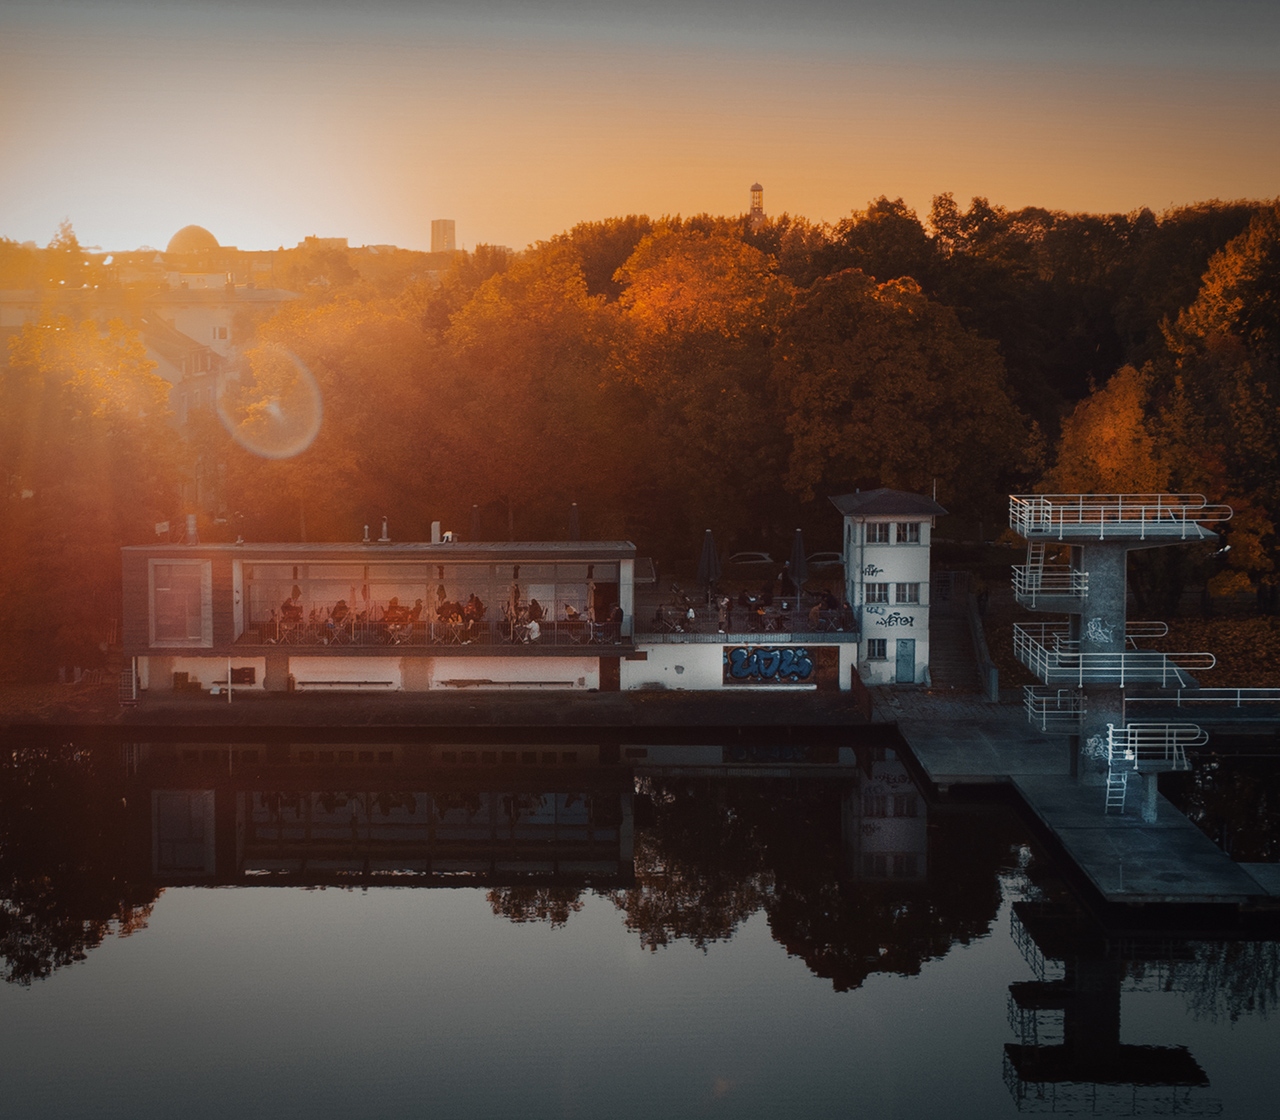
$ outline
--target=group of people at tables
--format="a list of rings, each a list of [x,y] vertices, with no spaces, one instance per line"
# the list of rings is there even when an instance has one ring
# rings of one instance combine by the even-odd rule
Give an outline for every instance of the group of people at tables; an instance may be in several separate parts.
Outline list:
[[[301,589],[296,583],[274,617],[276,642],[298,642],[312,638],[324,644],[354,642],[373,625],[373,636],[397,643],[409,641],[424,612],[424,599],[418,598],[410,609],[394,595],[380,611],[367,603],[362,609],[354,610],[344,597],[326,610],[313,606],[308,613],[301,602]],[[453,643],[466,644],[479,639],[487,605],[473,592],[463,601],[450,600],[443,583],[437,589],[434,613],[437,626],[432,628],[432,638]],[[521,600],[518,586],[513,583],[510,599],[502,604],[506,639],[521,643],[539,642],[548,619],[546,608],[535,598]],[[592,606],[584,612],[567,602],[564,606],[566,623],[579,628],[592,641],[612,623],[620,630],[622,608],[615,606],[606,623],[597,622]]]
[[[847,601],[841,602],[828,589],[816,593],[807,608],[801,605],[797,595],[774,596],[772,583],[767,583],[757,595],[743,588],[735,600],[726,595],[709,598],[707,607],[700,610],[678,590],[674,621],[668,612],[670,608],[659,607],[654,620],[656,630],[695,631],[709,624],[713,609],[717,631],[726,633],[732,631],[777,632],[803,629],[809,632],[852,630],[855,624],[852,608]]]

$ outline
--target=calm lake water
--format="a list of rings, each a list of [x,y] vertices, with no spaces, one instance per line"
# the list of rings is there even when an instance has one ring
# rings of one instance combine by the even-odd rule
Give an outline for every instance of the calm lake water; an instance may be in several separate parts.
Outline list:
[[[688,1116],[996,1117],[1032,1113],[1272,1116],[1280,1093],[1280,953],[1277,942],[1104,928],[1084,911],[1012,809],[995,805],[927,803],[892,750],[881,748],[734,757],[705,749],[691,772],[658,750],[633,760],[589,747],[528,755],[523,747],[457,748],[452,760],[409,747],[241,747],[164,745],[123,749],[17,751],[0,773],[0,968],[0,1102],[15,1117]]]

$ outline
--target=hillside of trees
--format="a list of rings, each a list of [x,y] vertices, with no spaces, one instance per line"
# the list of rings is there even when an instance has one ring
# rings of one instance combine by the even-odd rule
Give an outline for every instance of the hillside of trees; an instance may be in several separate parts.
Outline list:
[[[621,218],[585,223],[519,254],[482,246],[459,257],[440,283],[362,277],[356,256],[315,283],[299,274],[301,297],[261,325],[222,401],[178,430],[167,417],[166,388],[122,325],[48,320],[15,333],[0,375],[0,456],[6,506],[0,545],[0,626],[19,638],[7,671],[48,673],[55,664],[92,664],[109,632],[120,545],[155,540],[155,524],[198,512],[202,539],[351,540],[386,515],[396,539],[423,539],[435,519],[469,539],[562,539],[576,501],[584,537],[629,539],[667,565],[692,565],[703,528],[712,527],[722,548],[784,548],[797,525],[815,548],[836,546],[838,527],[828,496],[881,485],[932,493],[955,515],[953,536],[1000,525],[1010,490],[1198,491],[1236,506],[1227,563],[1213,567],[1213,590],[1271,589],[1280,503],[1280,212],[1277,202],[1210,202],[1163,212],[1097,215],[1002,207],[940,195],[924,218],[885,197],[829,227],[784,214],[753,230],[744,217]],[[68,228],[44,251],[0,240],[0,288],[54,283],[88,268]],[[253,453],[272,424],[301,410],[319,426],[306,450],[282,458]],[[1180,587],[1186,568],[1150,576]]]

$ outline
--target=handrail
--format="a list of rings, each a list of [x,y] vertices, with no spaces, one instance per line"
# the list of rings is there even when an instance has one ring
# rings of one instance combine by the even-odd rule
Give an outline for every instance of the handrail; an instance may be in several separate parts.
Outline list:
[[[1199,725],[1188,723],[1131,723],[1118,728],[1108,723],[1108,752],[1111,765],[1123,761],[1132,763],[1135,770],[1140,769],[1142,763],[1168,764],[1177,769],[1189,769],[1185,753],[1187,748],[1203,746],[1208,743],[1208,734]]]
[[[1126,703],[1174,703],[1176,707],[1182,707],[1184,703],[1228,703],[1235,707],[1241,707],[1245,704],[1258,703],[1280,704],[1280,688],[1248,687],[1215,687],[1211,688],[1179,688],[1170,693],[1155,696],[1131,695],[1126,698]]]
[[[1078,494],[1010,495],[1010,526],[1026,538],[1055,536],[1060,539],[1085,533],[1102,541],[1109,529],[1113,535],[1146,537],[1151,532],[1174,528],[1184,540],[1191,533],[1198,537],[1204,535],[1199,523],[1218,523],[1228,521],[1234,513],[1228,505],[1210,505],[1203,494]]]
[[[1024,685],[1023,689],[1025,710],[1031,724],[1038,725],[1041,731],[1047,732],[1050,726],[1059,727],[1077,726],[1087,709],[1087,701],[1084,693],[1071,688],[1053,688],[1044,686]]]
[[[1067,684],[1104,683],[1123,687],[1128,683],[1160,683],[1161,687],[1183,686],[1187,684],[1189,670],[1206,670],[1217,664],[1214,655],[1206,652],[1165,653],[1156,651],[1080,652],[1077,643],[1063,640],[1061,636],[1065,629],[1051,624],[1031,625],[1015,624],[1013,631],[1015,656],[1033,673],[1047,684]],[[1052,648],[1044,642],[1045,637],[1055,640]]]

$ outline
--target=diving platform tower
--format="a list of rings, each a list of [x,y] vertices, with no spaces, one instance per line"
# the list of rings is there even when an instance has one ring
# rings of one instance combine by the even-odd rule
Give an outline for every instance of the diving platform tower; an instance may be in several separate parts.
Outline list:
[[[1014,654],[1043,684],[1024,690],[1028,717],[1044,730],[1065,730],[1079,737],[1073,748],[1072,772],[1081,782],[1107,787],[1105,808],[1123,810],[1126,784],[1135,773],[1144,780],[1143,818],[1154,819],[1158,771],[1186,768],[1185,748],[1205,741],[1199,728],[1188,724],[1125,724],[1125,688],[1178,688],[1194,684],[1192,673],[1213,667],[1216,658],[1208,652],[1167,653],[1142,647],[1142,641],[1166,635],[1167,625],[1160,622],[1132,622],[1127,619],[1127,559],[1132,550],[1217,540],[1216,533],[1205,526],[1225,522],[1233,515],[1230,506],[1209,504],[1201,494],[1074,494],[1010,496],[1010,526],[1027,541],[1026,564],[1013,567],[1014,598],[1027,609],[1067,615],[1067,619],[1014,627]]]

